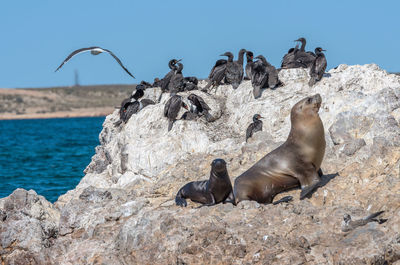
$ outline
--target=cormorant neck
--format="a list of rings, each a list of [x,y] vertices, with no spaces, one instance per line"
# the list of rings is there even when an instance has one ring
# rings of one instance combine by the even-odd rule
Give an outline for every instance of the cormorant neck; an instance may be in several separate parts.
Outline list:
[[[240,50],[238,56],[238,61],[242,66],[243,64],[244,53],[247,51],[243,50]]]
[[[301,40],[302,45],[301,46],[300,50],[303,51],[305,51],[306,41],[304,38],[303,40]]]

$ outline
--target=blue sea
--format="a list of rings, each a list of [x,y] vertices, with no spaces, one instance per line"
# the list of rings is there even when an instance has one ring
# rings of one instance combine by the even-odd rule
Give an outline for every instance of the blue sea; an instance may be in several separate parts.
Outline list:
[[[93,118],[67,118],[24,120],[6,120],[0,121],[0,198],[7,196],[17,188],[32,189],[53,203],[59,196],[74,188],[84,175],[83,171],[90,162],[95,152],[95,148],[99,143],[98,136],[102,128],[104,117],[97,117]]]

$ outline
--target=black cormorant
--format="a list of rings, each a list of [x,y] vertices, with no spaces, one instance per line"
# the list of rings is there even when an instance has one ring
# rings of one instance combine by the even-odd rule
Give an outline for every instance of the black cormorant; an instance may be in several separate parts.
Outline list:
[[[137,100],[142,97],[144,96],[144,89],[139,85],[137,86],[136,87],[136,91],[133,95],[132,93],[131,99]]]
[[[217,60],[215,64],[211,70],[209,75],[208,77],[209,81],[205,88],[203,90],[207,91],[208,88],[212,86],[218,87],[221,83],[225,76],[226,66],[228,62],[233,62],[233,54],[229,52],[227,52],[219,56],[227,56],[229,60],[223,59],[221,59]]]
[[[302,43],[302,44],[298,52],[297,51],[294,57],[296,66],[298,67],[307,68],[311,66],[316,56],[313,52],[306,52],[305,49],[306,43],[306,39],[304,38],[300,38],[295,41],[298,41]]]
[[[241,82],[243,78],[244,73],[243,68],[243,58],[244,54],[246,51],[245,49],[241,49],[239,52],[238,56],[238,60],[231,62],[228,61],[226,68],[225,75],[225,79],[228,83],[232,85],[233,89],[237,89]]]
[[[320,81],[324,74],[327,66],[327,61],[323,52],[321,51],[326,51],[319,47],[318,46],[315,50],[316,57],[310,69],[310,77],[309,86],[313,86],[317,81]]]
[[[174,74],[172,76],[168,86],[168,90],[172,93],[172,92],[176,92],[175,93],[183,91],[184,87],[184,79],[182,73],[183,68],[183,64],[181,63],[177,63],[177,67]]]
[[[298,68],[300,64],[295,61],[295,56],[296,54],[299,50],[299,44],[298,44],[294,47],[296,48],[290,48],[287,54],[285,54],[282,60],[281,64],[281,68],[285,69],[292,68]]]
[[[172,128],[173,124],[174,123],[179,112],[181,107],[183,107],[186,109],[188,109],[187,105],[182,101],[182,97],[173,93],[172,93],[170,98],[169,99],[166,103],[164,109],[164,116],[168,118],[169,122],[168,129],[169,132]]]
[[[248,138],[252,137],[253,134],[258,131],[262,131],[262,124],[263,124],[261,120],[259,119],[264,118],[260,116],[262,115],[256,114],[253,117],[253,123],[251,123],[248,127],[246,131],[246,143],[248,139]]]
[[[191,94],[188,96],[188,100],[189,100],[191,104],[190,109],[191,112],[196,114],[199,115],[204,115],[207,121],[212,122],[210,121],[214,121],[214,118],[209,112],[211,109],[205,102],[202,97],[199,96],[195,94]]]
[[[168,65],[171,70],[170,70],[160,82],[161,82],[161,88],[163,92],[167,91],[169,86],[170,81],[172,77],[177,69],[177,68],[176,64],[182,60],[173,59],[169,61]]]
[[[260,55],[256,57],[257,59],[261,60],[261,61],[266,68],[266,72],[268,73],[268,86],[266,87],[272,88],[272,89],[280,85],[281,85],[281,83],[278,76],[278,72],[274,66],[273,66],[268,62],[267,61],[264,56]]]
[[[259,98],[261,95],[261,89],[267,87],[268,85],[268,74],[266,64],[265,66],[263,62],[260,58],[259,60],[255,61],[253,65],[252,73],[251,77],[251,81],[253,88],[253,94],[255,99]],[[259,59],[259,56],[255,57]]]
[[[120,59],[113,53],[110,50],[104,49],[100,47],[94,46],[95,47],[91,47],[78,49],[74,51],[69,55],[68,56],[55,71],[57,71],[67,62],[74,56],[80,53],[90,51],[92,55],[97,55],[101,53],[106,52],[110,54],[118,63],[125,71],[127,73],[132,77],[135,78],[122,63]]]
[[[184,77],[183,84],[184,82],[184,89],[185,91],[189,91],[198,89],[197,84],[198,86],[198,79],[195,77]]]

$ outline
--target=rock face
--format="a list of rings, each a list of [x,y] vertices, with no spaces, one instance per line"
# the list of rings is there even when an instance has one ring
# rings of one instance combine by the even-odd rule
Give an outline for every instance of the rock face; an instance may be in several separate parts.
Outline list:
[[[216,121],[208,123],[203,116],[194,121],[177,120],[170,132],[167,131],[168,121],[161,115],[168,95],[163,95],[161,103],[146,107],[119,128],[113,125],[119,119],[117,110],[106,118],[99,138],[101,143],[86,170],[86,175],[75,189],[64,195],[53,205],[32,191],[17,190],[10,196],[0,200],[0,260],[6,264],[385,264],[398,263],[400,259],[400,77],[382,70],[374,64],[361,66],[342,65],[332,70],[312,88],[308,87],[309,74],[303,69],[282,70],[279,77],[285,85],[275,90],[266,89],[258,100],[253,99],[251,83],[245,80],[236,91],[229,86],[221,86],[210,95],[199,91],[190,91],[201,96],[211,108]],[[228,170],[232,181],[259,159],[285,141],[290,129],[290,109],[298,100],[318,92],[323,99],[320,115],[325,127],[326,151],[322,167],[324,174],[321,185],[310,198],[299,201],[299,189],[279,194],[276,199],[289,195],[295,196],[289,204],[263,205],[250,201],[241,202],[238,206],[222,204],[211,207],[195,208],[199,205],[190,201],[187,208],[175,207],[174,196],[181,186],[190,181],[207,179],[213,158],[223,158],[228,164]],[[382,224],[374,222],[345,233],[341,232],[340,225],[346,212],[356,219],[381,210],[386,212],[382,215],[389,220]],[[245,143],[245,130],[256,112],[264,116],[263,129]],[[159,95],[157,89],[147,89],[145,97],[156,99]],[[190,93],[179,93],[185,97]]]

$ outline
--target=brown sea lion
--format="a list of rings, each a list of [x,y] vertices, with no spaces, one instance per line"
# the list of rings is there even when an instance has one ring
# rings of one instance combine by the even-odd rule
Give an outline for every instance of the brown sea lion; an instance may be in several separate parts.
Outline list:
[[[178,192],[175,199],[176,205],[183,206],[187,206],[186,199],[190,199],[195,202],[201,203],[205,206],[209,206],[217,204],[221,202],[229,202],[234,203],[233,193],[232,188],[231,182],[227,171],[226,162],[222,159],[215,159],[211,164],[211,169],[210,176],[209,180],[200,181],[196,181],[188,183],[181,188]]]
[[[318,94],[305,98],[295,104],[291,110],[291,130],[285,143],[266,155],[249,169],[236,178],[234,187],[235,203],[245,200],[254,200],[260,203],[271,203],[275,195],[283,191],[296,187],[300,185],[302,190],[299,199],[303,199],[315,189],[320,180],[319,172],[321,172],[320,167],[324,156],[326,144],[324,134],[324,128],[318,113],[322,100],[320,95]]]

